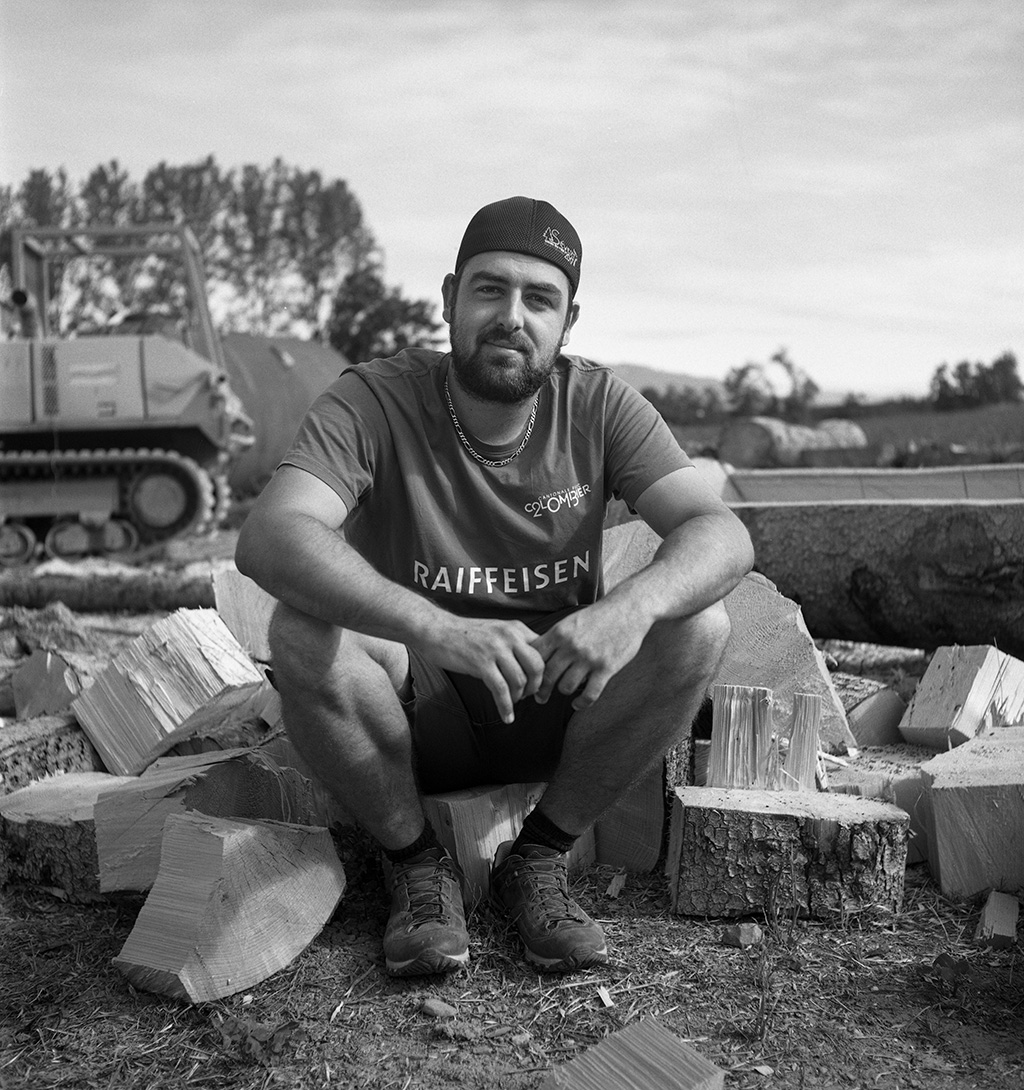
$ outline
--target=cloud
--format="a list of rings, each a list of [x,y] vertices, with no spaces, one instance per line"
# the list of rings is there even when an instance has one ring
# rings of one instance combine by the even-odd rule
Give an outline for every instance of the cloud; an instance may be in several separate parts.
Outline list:
[[[0,40],[0,176],[17,182],[30,166],[68,166],[74,178],[114,155],[137,175],[161,160],[187,163],[212,152],[223,166],[283,159],[349,181],[386,253],[388,276],[415,296],[435,299],[467,218],[480,204],[518,191],[547,197],[571,216],[584,239],[584,317],[573,346],[603,358],[721,369],[799,342],[836,376],[811,374],[831,386],[871,358],[884,359],[873,379],[889,380],[902,353],[923,384],[944,350],[983,358],[992,342],[1021,350],[1017,269],[1024,267],[1024,128],[1021,123],[1023,9],[1017,0],[840,0],[749,0],[737,5],[598,0],[429,0],[383,4],[366,0],[217,0],[97,0],[42,0],[34,5],[2,0],[5,28]]]

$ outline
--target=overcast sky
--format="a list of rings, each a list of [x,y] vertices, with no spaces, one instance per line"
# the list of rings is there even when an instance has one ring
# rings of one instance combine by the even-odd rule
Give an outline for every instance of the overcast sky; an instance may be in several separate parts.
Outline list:
[[[605,362],[628,362],[716,378],[748,360],[766,360],[780,346],[825,389],[923,395],[939,363],[991,359],[1008,348],[1024,360],[1024,6],[1017,0],[666,0],[615,3],[598,0],[322,0],[0,0],[0,183],[19,185],[31,167],[66,168],[76,182],[102,161],[117,158],[137,180],[161,160],[177,165],[213,154],[222,167],[283,160],[348,181],[385,252],[387,277],[410,295],[436,300],[468,218],[483,203],[520,193],[548,199],[573,221],[583,240],[581,317],[569,349]]]

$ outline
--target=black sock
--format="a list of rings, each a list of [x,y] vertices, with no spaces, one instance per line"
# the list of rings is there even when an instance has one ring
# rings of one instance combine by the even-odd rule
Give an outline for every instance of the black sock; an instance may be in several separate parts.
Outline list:
[[[429,849],[442,847],[429,820],[425,820],[424,828],[419,836],[410,844],[403,848],[397,849],[383,849],[385,855],[393,863],[401,863]]]
[[[528,845],[539,845],[564,853],[570,851],[578,838],[578,834],[569,834],[555,824],[536,808],[525,819],[522,827],[510,850],[510,854],[520,854],[521,847]]]

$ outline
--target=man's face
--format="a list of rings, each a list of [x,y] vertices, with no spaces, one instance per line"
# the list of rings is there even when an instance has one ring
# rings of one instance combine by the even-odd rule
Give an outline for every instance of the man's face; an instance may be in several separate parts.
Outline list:
[[[443,282],[444,318],[449,323],[453,366],[461,387],[481,400],[511,404],[528,400],[545,383],[577,317],[579,307],[570,301],[570,282],[559,268],[539,258],[503,251],[493,251],[472,256],[463,266],[457,279],[451,274]]]

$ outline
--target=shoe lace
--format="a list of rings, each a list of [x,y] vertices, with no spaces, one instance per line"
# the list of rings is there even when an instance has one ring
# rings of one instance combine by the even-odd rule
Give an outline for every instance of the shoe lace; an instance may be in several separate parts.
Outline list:
[[[411,926],[415,928],[426,924],[444,920],[448,914],[448,899],[446,895],[450,873],[447,867],[440,861],[428,860],[395,866],[394,881],[404,883],[412,921]]]
[[[527,859],[517,867],[521,879],[530,891],[531,898],[545,917],[546,926],[553,929],[564,923],[584,922],[585,918],[576,902],[569,896],[565,869],[560,864],[543,860]]]

